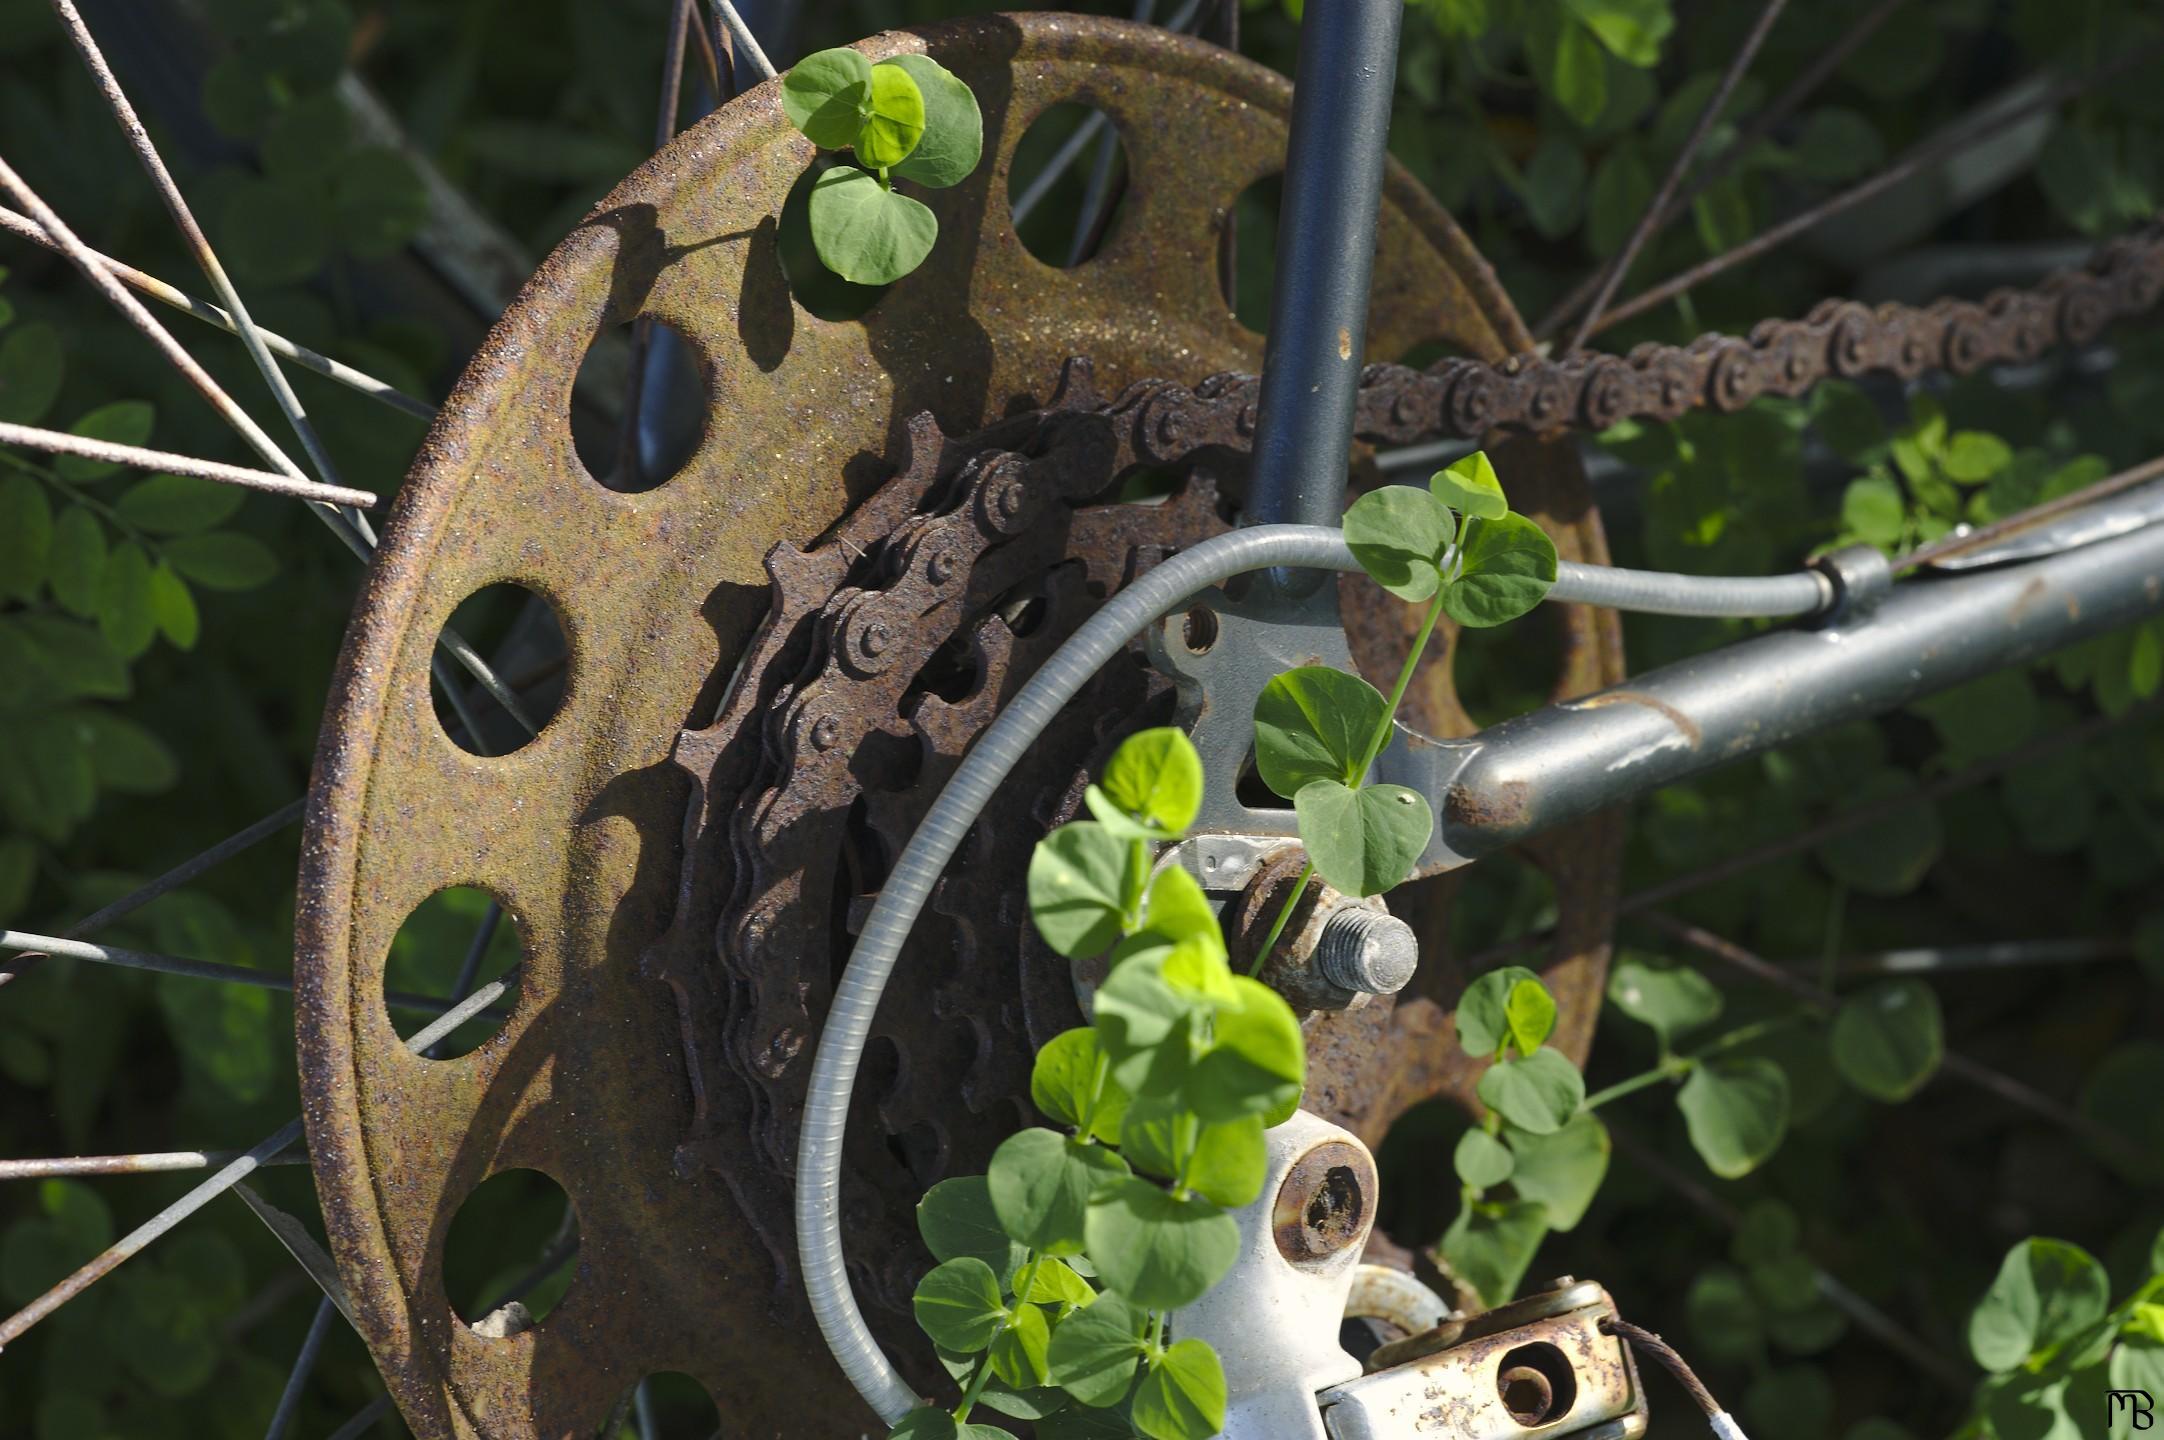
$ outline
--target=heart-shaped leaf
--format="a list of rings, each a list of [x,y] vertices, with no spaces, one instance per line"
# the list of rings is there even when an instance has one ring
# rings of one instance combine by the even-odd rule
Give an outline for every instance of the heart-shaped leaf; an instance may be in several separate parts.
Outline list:
[[[1502,1183],[1510,1178],[1514,1165],[1514,1156],[1509,1146],[1483,1129],[1469,1129],[1460,1137],[1454,1152],[1454,1169],[1462,1182],[1477,1189],[1485,1189]]]
[[[1106,1147],[1070,1138],[1045,1128],[1033,1127],[1009,1136],[995,1152],[986,1176],[992,1206],[1008,1236],[1050,1256],[1081,1252],[1086,1211],[1095,1193],[1131,1173],[1119,1155]]]
[[[1216,1003],[1212,1017],[1212,1045],[1196,1062],[1181,1092],[1182,1100],[1207,1122],[1229,1121],[1248,1115],[1272,1115],[1296,1105],[1305,1075],[1305,1044],[1297,1019],[1289,1004],[1271,988],[1242,975],[1229,979],[1230,998]]]
[[[1327,667],[1308,665],[1273,676],[1258,697],[1253,711],[1257,771],[1273,792],[1287,799],[1295,798],[1306,785],[1325,778],[1347,786],[1358,784],[1369,744],[1389,709],[1382,694],[1360,677]]]
[[[1543,1206],[1528,1200],[1505,1204],[1475,1204],[1463,1208],[1442,1239],[1441,1250],[1456,1278],[1473,1287],[1490,1307],[1512,1299],[1548,1227]]]
[[[926,116],[924,97],[907,69],[892,65],[878,65],[871,69],[868,111],[853,146],[861,163],[873,169],[884,169],[898,164],[915,149],[924,132]]]
[[[1563,1232],[1577,1226],[1599,1189],[1609,1162],[1612,1141],[1605,1127],[1593,1112],[1579,1111],[1559,1130],[1544,1136],[1508,1127],[1505,1132],[1516,1161],[1510,1179],[1520,1199],[1538,1201],[1546,1207],[1548,1225]]]
[[[1118,1405],[1128,1394],[1144,1345],[1140,1335],[1147,1316],[1119,1294],[1105,1294],[1088,1307],[1069,1316],[1057,1327],[1049,1346],[1047,1367],[1050,1380],[1086,1406],[1103,1408]]]
[[[915,199],[890,189],[868,172],[854,166],[836,165],[814,183],[806,210],[814,245],[823,264],[852,283],[883,286],[913,272],[929,254],[937,238],[938,222],[931,210]]]
[[[1994,1281],[1970,1317],[1968,1336],[1972,1354],[1983,1368],[1997,1373],[2017,1367],[2034,1353],[2067,1339],[2102,1317],[2109,1303],[2109,1282],[2103,1267],[2082,1248],[2054,1239],[2031,1237],[2010,1248]]]
[[[1511,1125],[1535,1136],[1551,1135],[1561,1129],[1577,1112],[1584,1098],[1583,1078],[1578,1068],[1558,1051],[1543,1046],[1530,1055],[1499,1061],[1482,1074],[1475,1090],[1481,1101]]]
[[[1683,1034],[1718,1017],[1723,1007],[1721,994],[1702,974],[1686,966],[1656,966],[1631,956],[1618,962],[1607,986],[1608,999],[1627,1015],[1653,1028],[1664,1046]]]
[[[1199,754],[1186,734],[1171,726],[1143,730],[1121,742],[1106,766],[1098,788],[1117,810],[1156,839],[1176,839],[1194,822],[1203,797],[1204,775]]]
[[[1905,1101],[1926,1083],[1936,1071],[1944,1053],[1941,1014],[1936,994],[1928,985],[1916,980],[1897,980],[1880,983],[1846,999],[1836,1013],[1829,1036],[1834,1065],[1853,1086],[1879,1100],[1893,1102]]]
[[[1054,951],[1069,958],[1085,958],[1102,953],[1120,939],[1129,849],[1102,826],[1088,821],[1060,826],[1036,845],[1027,872],[1027,890],[1032,918],[1041,936]]]
[[[1712,1172],[1723,1178],[1734,1179],[1749,1173],[1776,1151],[1786,1131],[1789,1105],[1787,1078],[1779,1065],[1770,1060],[1755,1057],[1717,1061],[1697,1066],[1675,1096],[1693,1145]]]
[[[1109,1058],[1103,1054],[1093,1029],[1079,1026],[1056,1036],[1037,1053],[1030,1080],[1032,1101],[1041,1112],[1060,1123],[1079,1129],[1088,1117],[1095,1137],[1108,1142],[1117,1142],[1121,1117],[1129,1103],[1129,1097],[1109,1072]]]
[[[1507,1010],[1510,997],[1518,986],[1528,981],[1539,984],[1537,974],[1523,966],[1505,966],[1479,976],[1466,987],[1453,1014],[1460,1043],[1466,1053],[1481,1058],[1493,1057],[1511,1035]]]
[[[1228,1390],[1219,1357],[1205,1340],[1190,1338],[1177,1341],[1152,1363],[1135,1395],[1131,1418],[1136,1431],[1152,1440],[1208,1440],[1224,1427]]]
[[[853,146],[870,110],[873,66],[866,57],[851,48],[833,48],[802,58],[782,79],[783,108],[791,123],[821,149],[841,149]]]
[[[1556,1003],[1544,984],[1537,979],[1521,979],[1511,988],[1505,1004],[1505,1016],[1513,1044],[1521,1055],[1532,1055],[1553,1031],[1557,1016]]]
[[[1455,535],[1456,524],[1447,507],[1427,492],[1410,486],[1384,486],[1359,497],[1343,516],[1344,539],[1365,572],[1387,591],[1401,599],[1418,603],[1432,596],[1441,582],[1441,559]]]
[[[988,1354],[993,1375],[1008,1386],[1023,1389],[1042,1385],[1046,1382],[1047,1357],[1051,1328],[1043,1311],[1036,1304],[1016,1304],[1009,1313],[1006,1326],[991,1341]]]
[[[1343,893],[1363,897],[1384,893],[1405,880],[1427,845],[1434,822],[1427,800],[1416,791],[1396,785],[1370,785],[1357,790],[1334,780],[1315,780],[1300,790],[1294,801],[1301,841],[1321,878]]]
[[[915,149],[891,171],[895,175],[936,189],[956,184],[976,168],[982,153],[983,122],[977,99],[969,86],[929,56],[910,54],[879,62],[884,66],[896,66],[906,71],[919,87],[924,107],[923,134]]]
[[[1557,555],[1553,542],[1537,524],[1521,515],[1509,514],[1468,524],[1461,549],[1461,570],[1441,591],[1443,611],[1461,625],[1478,628],[1503,624],[1533,610],[1553,586],[1557,573]]]
[[[991,1202],[988,1181],[981,1175],[945,1179],[928,1190],[916,1208],[919,1232],[935,1259],[942,1261],[973,1257],[988,1265],[1002,1290],[1012,1284],[1017,1270],[1026,1258],[1026,1249],[1006,1233]]]
[[[1508,503],[1494,467],[1484,451],[1475,451],[1431,476],[1429,489],[1433,498],[1470,518],[1489,520],[1499,519],[1508,513]]]
[[[1107,1287],[1136,1305],[1151,1310],[1172,1310],[1199,1300],[1230,1268],[1239,1250],[1239,1226],[1217,1206],[1201,1198],[1179,1198],[1140,1178],[1130,1178],[1107,1187],[1091,1202],[1087,1223],[1087,1250]]]
[[[932,1270],[918,1285],[913,1298],[913,1310],[920,1327],[940,1346],[970,1354],[987,1348],[1007,1316],[999,1283],[988,1264],[970,1256],[944,1262]]]

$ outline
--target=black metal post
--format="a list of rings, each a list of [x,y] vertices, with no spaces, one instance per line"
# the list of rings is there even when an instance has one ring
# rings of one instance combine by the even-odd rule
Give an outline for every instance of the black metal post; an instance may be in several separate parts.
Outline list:
[[[1382,177],[1404,0],[1308,0],[1300,39],[1270,319],[1246,514],[1250,523],[1337,524],[1341,515],[1375,249]],[[1275,573],[1272,581],[1281,592],[1319,584],[1319,572]]]

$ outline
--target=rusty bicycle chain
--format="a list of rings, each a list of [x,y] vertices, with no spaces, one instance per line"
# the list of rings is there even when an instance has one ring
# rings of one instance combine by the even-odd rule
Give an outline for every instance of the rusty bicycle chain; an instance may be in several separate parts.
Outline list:
[[[2058,346],[2088,344],[2113,322],[2146,313],[2164,296],[2164,219],[2102,245],[2083,266],[2054,274],[2031,289],[2001,288],[1979,301],[1945,298],[1924,307],[1827,299],[1801,319],[1764,320],[1744,336],[1704,335],[1685,347],[1643,344],[1624,356],[1578,352],[1560,359],[1514,359],[1499,365],[1464,359],[1446,359],[1422,373],[1395,366],[1370,366],[1363,385],[1358,423],[1363,440],[1399,444],[1418,435],[1473,439],[1498,431],[1602,430],[1626,419],[1672,421],[1699,407],[1733,413],[1763,395],[1798,397],[1823,380],[1883,372],[1908,380],[1935,368],[1965,375],[1987,365],[2029,361]]]
[[[690,822],[678,921],[645,966],[677,995],[695,1110],[678,1165],[721,1170],[720,1131],[744,1133],[784,1175],[792,1170],[810,1046],[834,982],[837,908],[859,918],[877,876],[855,876],[856,894],[832,893],[852,808],[891,862],[944,779],[1008,694],[1099,603],[1166,553],[1228,527],[1211,480],[1190,475],[1164,506],[1089,505],[1135,466],[1189,467],[1213,451],[1237,462],[1253,442],[1259,384],[1254,376],[1221,373],[1192,386],[1141,380],[1105,403],[1076,359],[1050,403],[956,440],[917,416],[899,469],[820,544],[771,551],[772,608],[715,723],[681,735],[676,760],[702,788]],[[1672,420],[1700,407],[1732,412],[1762,395],[1798,396],[1826,377],[1971,370],[2093,340],[2109,323],[2149,311],[2164,293],[2164,221],[2103,246],[2087,264],[2028,289],[1918,307],[1826,301],[1801,320],[1768,320],[1743,337],[1707,335],[1687,346],[1499,364],[1449,359],[1424,372],[1373,364],[1362,374],[1355,434],[1371,445],[1518,431],[1606,428],[1626,418]],[[929,1135],[937,1171],[980,1171],[987,1156],[961,1153],[939,1123],[954,1097],[920,1093],[911,1076],[961,1073],[968,1107],[1027,1116],[1028,1055],[1066,1016],[1031,1018],[1015,937],[1028,929],[1012,901],[1034,835],[974,837],[975,864],[954,867],[935,895],[925,927],[944,926],[927,949],[954,956],[932,980],[934,1021],[882,1015],[878,1031],[894,1048],[870,1089],[885,1136]],[[1161,679],[1114,669],[1084,693],[1017,788],[1034,806],[1022,824],[1042,830],[1074,809],[1082,763],[1165,694]],[[880,1205],[861,1181],[901,1167],[854,1128],[852,1222],[884,1240],[856,1247],[863,1285],[891,1305],[905,1301],[917,1268],[912,1240],[891,1217],[910,1212],[909,1184],[878,1184],[902,1205]],[[781,1265],[788,1225],[785,1189],[765,1197],[738,1192]],[[961,644],[976,682],[953,699],[924,688],[922,672]],[[1028,590],[1049,614],[1025,636],[995,612],[1002,599]],[[871,787],[865,774],[906,773],[908,784]]]

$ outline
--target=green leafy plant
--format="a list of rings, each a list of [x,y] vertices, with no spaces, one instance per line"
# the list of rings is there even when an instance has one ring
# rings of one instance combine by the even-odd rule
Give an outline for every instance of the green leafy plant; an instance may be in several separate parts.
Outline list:
[[[1254,708],[1256,768],[1266,786],[1294,804],[1302,844],[1310,856],[1250,970],[1259,973],[1309,882],[1317,874],[1346,895],[1373,896],[1395,887],[1411,873],[1434,828],[1428,799],[1406,787],[1368,783],[1367,774],[1387,743],[1397,708],[1439,620],[1446,614],[1461,626],[1486,627],[1505,623],[1534,609],[1555,582],[1557,560],[1553,543],[1536,523],[1511,511],[1486,453],[1477,451],[1432,476],[1428,487],[1386,486],[1362,495],[1346,512],[1343,534],[1366,574],[1395,597],[1427,606],[1416,638],[1387,698],[1362,678],[1324,667],[1300,667],[1272,678]]]
[[[1156,846],[1179,841],[1200,810],[1205,778],[1200,757],[1181,731],[1160,727],[1124,740],[1083,798],[1092,818],[1060,826],[1037,845],[1028,873],[1028,901],[1038,933],[1062,957],[1112,959],[1089,1025],[1057,1036],[1035,1058],[1031,1098],[1054,1127],[1031,1127],[1002,1142],[986,1175],[946,1180],[919,1205],[920,1233],[939,1262],[915,1292],[915,1316],[964,1392],[956,1407],[919,1409],[894,1432],[917,1438],[1001,1434],[969,1418],[978,1404],[1037,1423],[1041,1435],[1132,1434],[1155,1440],[1203,1440],[1222,1427],[1227,1396],[1220,1362],[1203,1339],[1165,1340],[1167,1314],[1202,1298],[1233,1265],[1239,1241],[1231,1210],[1258,1198],[1267,1172],[1264,1132],[1298,1108],[1305,1071],[1304,1039],[1290,1005],[1261,981],[1232,973],[1219,919],[1197,881],[1179,866],[1156,867]],[[1255,705],[1257,763],[1268,785],[1293,801],[1310,859],[1261,950],[1265,958],[1314,873],[1349,894],[1379,895],[1408,876],[1433,827],[1426,799],[1402,787],[1365,784],[1425,642],[1444,612],[1466,625],[1497,625],[1536,606],[1555,579],[1555,550],[1538,526],[1511,512],[1487,457],[1477,454],[1434,476],[1428,489],[1390,487],[1360,498],[1346,515],[1346,534],[1364,568],[1395,595],[1430,602],[1417,645],[1388,699],[1359,677],[1311,666],[1276,676]],[[1495,1023],[1526,1044],[1527,1063],[1495,1073],[1500,1105],[1529,1135],[1554,1136],[1583,1097],[1576,1067],[1539,1043],[1555,1022],[1554,1002],[1537,983],[1499,1000]]]
[[[2107,1405],[2105,1389],[2164,1393],[2164,1235],[2159,1235],[2146,1256],[2147,1278],[2114,1305],[2105,1266],[2080,1247],[2065,1241],[2031,1236],[2006,1253],[1995,1279],[1969,1315],[1967,1334],[1969,1352],[1988,1375],[1977,1388],[1973,1412],[1959,1434],[2012,1440],[2029,1434],[2130,1436],[2137,1421],[2130,1409]]]
[[[817,52],[800,61],[782,80],[782,99],[789,121],[820,149],[852,151],[857,164],[834,163],[813,183],[807,215],[815,248],[823,264],[854,284],[881,285],[904,277],[922,264],[938,238],[938,217],[923,202],[894,188],[897,178],[935,189],[955,185],[977,167],[982,151],[982,116],[971,88],[927,55],[905,54],[875,64],[855,49],[840,47]]]

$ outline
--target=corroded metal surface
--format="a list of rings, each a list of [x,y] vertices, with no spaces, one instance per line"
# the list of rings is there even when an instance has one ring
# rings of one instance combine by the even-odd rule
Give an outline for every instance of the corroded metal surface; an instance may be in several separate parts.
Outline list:
[[[2030,362],[2057,346],[2091,344],[2112,322],[2147,315],[2164,297],[2164,220],[2104,244],[2083,266],[2053,274],[2032,289],[2000,288],[1980,301],[1945,297],[1925,307],[1828,299],[1800,320],[1765,319],[1744,336],[1705,334],[1683,347],[1644,343],[1624,357],[1580,350],[1554,361],[1515,355],[1498,364],[1484,358],[1450,357],[1417,374],[1400,366],[1375,366],[1364,379],[1360,426],[1375,434],[1481,436],[1495,432],[1546,433],[1563,427],[1599,431],[1628,418],[1671,421],[1699,408],[1732,414],[1763,395],[1799,397],[1825,378],[1885,373],[1908,381],[1931,369],[1967,374],[1987,365]]]
[[[301,887],[298,1010],[309,1145],[335,1255],[362,1329],[407,1419],[422,1436],[589,1436],[639,1377],[681,1370],[708,1387],[736,1435],[856,1435],[868,1419],[846,1387],[818,1383],[829,1362],[799,1300],[784,1213],[800,1078],[875,850],[821,854],[808,908],[801,867],[739,892],[735,866],[842,807],[837,835],[893,836],[1049,635],[1163,545],[1223,523],[1215,489],[1237,490],[1249,381],[1261,343],[1227,314],[1216,262],[1235,196],[1279,166],[1290,91],[1281,77],[1195,42],[1118,22],[1025,15],[866,41],[874,57],[925,47],[974,86],[987,116],[987,162],[968,183],[928,196],[943,226],[933,257],[859,322],[822,322],[794,303],[774,247],[781,202],[813,157],[764,86],[692,129],[619,187],[546,261],[465,374],[402,491],[342,660],[318,758]],[[1017,782],[1032,811],[957,864],[916,967],[888,1000],[895,1039],[873,1050],[852,1131],[850,1206],[876,1297],[921,1262],[892,1199],[967,1163],[1020,1121],[1029,1042],[1068,1021],[1064,964],[1039,986],[1007,863],[1079,798],[1073,779],[1120,727],[1148,714],[1152,683],[1138,663]],[[644,314],[669,323],[701,356],[710,400],[703,439],[681,474],[639,495],[605,490],[575,458],[568,423],[571,379],[596,332]],[[452,608],[499,580],[530,587],[557,611],[570,648],[564,701],[538,739],[508,755],[481,758],[450,742],[430,703],[428,654]],[[523,948],[516,1010],[489,1042],[457,1059],[423,1060],[400,1045],[381,992],[390,939],[421,900],[453,884],[482,887],[503,903]],[[561,1183],[578,1217],[578,1262],[568,1294],[534,1329],[491,1339],[457,1319],[443,1283],[445,1236],[462,1201],[490,1174],[524,1166]],[[1527,347],[1523,327],[1458,229],[1400,170],[1388,176],[1370,353],[1384,359],[1432,340],[1489,360]],[[1126,144],[1131,187],[1099,255],[1067,271],[1034,260],[1006,221],[1007,168],[1027,123],[1064,99],[1103,108]],[[931,583],[939,502],[962,486],[998,540],[954,561],[961,602],[921,612],[954,636],[903,687],[817,713],[780,692],[858,689],[922,639],[852,621],[850,592]],[[1411,1095],[1400,1069],[1450,1084],[1449,1042],[1418,1003],[1360,1059],[1369,1120]],[[1534,452],[1504,468],[1516,499],[1548,514],[1566,556],[1604,559],[1598,527],[1561,451]],[[1059,478],[1071,450],[1112,473],[1132,458],[1177,457],[1182,488],[1166,506],[1083,506]],[[786,975],[735,966],[760,919],[790,943]],[[1043,414],[1067,355],[1091,356],[1096,392]],[[1446,666],[1422,682],[1430,728],[1452,711]],[[796,813],[761,812],[762,778],[792,790]],[[1592,628],[1596,672],[1620,663],[1613,636]],[[858,770],[916,764],[906,792],[889,771],[867,791]],[[738,725],[717,732],[741,660]],[[875,549],[897,563],[871,577],[853,567]],[[1198,429],[1183,397],[1215,401]],[[1384,650],[1398,620],[1367,619]]]
[[[1321,1396],[1333,1435],[1349,1440],[1393,1440],[1400,1436],[1448,1437],[1457,1440],[1518,1440],[1536,1433],[1629,1440],[1645,1434],[1650,1415],[1630,1347],[1602,1327],[1616,1317],[1613,1302],[1598,1286],[1574,1286],[1519,1301],[1521,1307],[1591,1291],[1591,1298],[1487,1328],[1469,1325],[1446,1345],[1326,1392]]]

